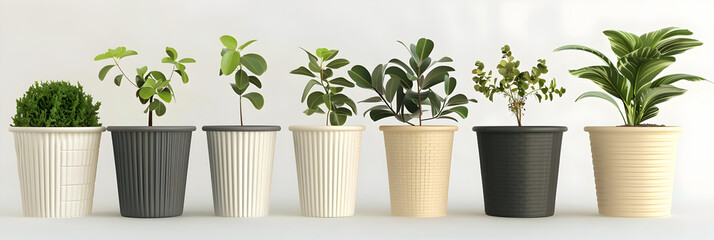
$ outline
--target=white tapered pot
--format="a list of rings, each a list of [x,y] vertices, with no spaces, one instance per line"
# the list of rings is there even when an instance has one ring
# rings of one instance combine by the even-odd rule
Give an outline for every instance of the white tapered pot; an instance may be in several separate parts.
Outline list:
[[[586,127],[585,131],[589,132],[590,137],[597,194],[599,213],[606,216],[627,217],[661,217],[670,215],[677,148],[679,133],[683,130],[679,127]]]
[[[301,210],[303,216],[316,217],[345,217],[354,215],[361,137],[365,126],[290,126],[289,130],[293,132]]]
[[[91,215],[92,211],[95,181],[100,140],[105,127],[10,127],[9,130],[14,136],[21,190],[23,213],[25,217],[63,218]]]
[[[213,195],[214,211],[215,215],[227,217],[258,217],[267,216],[269,212],[270,196],[276,135],[280,128],[279,126],[204,126],[203,130],[207,133]]]

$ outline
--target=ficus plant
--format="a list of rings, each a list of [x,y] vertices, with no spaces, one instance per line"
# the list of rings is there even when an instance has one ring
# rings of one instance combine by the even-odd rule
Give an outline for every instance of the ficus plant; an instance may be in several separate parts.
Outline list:
[[[233,90],[239,97],[239,104],[240,124],[243,125],[243,107],[242,102],[243,98],[248,99],[256,109],[261,110],[264,104],[264,98],[260,93],[254,92],[245,93],[251,84],[258,88],[262,88],[262,82],[257,78],[267,70],[267,64],[264,58],[258,54],[252,53],[242,54],[241,51],[257,40],[251,40],[246,42],[239,46],[237,41],[233,36],[225,35],[219,38],[224,47],[221,52],[221,66],[219,71],[219,75],[230,75],[235,71],[234,82],[230,84]],[[250,76],[249,72],[255,74]]]
[[[484,72],[484,64],[480,61],[475,61],[476,68],[471,72],[476,75],[472,78],[475,83],[475,90],[485,95],[492,102],[494,95],[503,95],[508,101],[509,110],[515,115],[519,127],[522,126],[522,119],[525,109],[526,100],[531,96],[536,96],[539,102],[543,100],[553,100],[554,96],[561,97],[565,92],[564,88],[557,88],[555,78],[548,82],[540,76],[548,72],[545,59],[539,59],[537,65],[532,67],[530,71],[519,71],[520,62],[513,57],[509,45],[505,45],[501,49],[502,56],[500,61],[496,68],[502,78],[492,77],[492,71]]]
[[[165,51],[168,56],[161,59],[162,63],[170,64],[172,68],[167,77],[167,75],[159,71],[149,71],[147,65],[136,69],[136,74],[134,78],[129,77],[119,64],[120,60],[126,57],[139,54],[133,50],[128,50],[124,47],[118,47],[114,49],[108,49],[107,52],[98,55],[93,59],[96,61],[111,59],[113,64],[107,65],[100,70],[98,76],[99,80],[104,80],[109,71],[115,67],[119,70],[119,74],[114,77],[114,83],[119,87],[124,79],[136,88],[136,96],[143,105],[149,104],[144,111],[148,116],[148,126],[153,126],[153,111],[158,116],[164,115],[166,111],[166,104],[176,99],[173,88],[170,83],[174,75],[181,78],[184,84],[188,82],[189,78],[186,72],[186,67],[184,64],[197,62],[192,58],[185,58],[179,59],[177,51],[173,48],[166,46]]]
[[[343,125],[346,121],[347,117],[357,113],[357,109],[354,101],[343,93],[344,88],[353,88],[356,84],[343,77],[333,77],[334,71],[349,64],[349,61],[343,58],[339,58],[335,59],[339,51],[325,48],[318,48],[314,54],[304,49],[302,50],[308,55],[308,67],[301,66],[289,73],[294,74],[307,76],[311,78],[306,85],[303,91],[301,101],[307,104],[307,109],[303,112],[309,116],[316,113],[322,114],[326,114],[325,124],[338,126]],[[315,86],[319,86],[318,90],[314,91],[312,90]],[[325,110],[321,109],[324,104]]]
[[[604,65],[589,66],[569,71],[574,76],[590,80],[600,87],[605,92],[593,91],[584,93],[575,100],[591,97],[601,98],[613,104],[618,110],[626,126],[634,126],[643,125],[643,122],[657,115],[659,111],[657,105],[674,97],[684,94],[686,90],[671,85],[679,80],[697,81],[706,80],[701,77],[688,74],[673,74],[657,77],[662,71],[676,61],[673,56],[703,44],[699,41],[681,36],[693,35],[691,31],[674,27],[668,27],[638,36],[625,31],[609,30],[602,32],[608,37],[611,47],[617,58],[615,63],[611,62],[604,54],[594,49],[580,45],[568,45],[555,49],[555,51],[570,50],[578,50],[588,52],[603,60]],[[618,99],[624,110],[622,111],[615,98]]]
[[[464,94],[452,94],[456,86],[456,79],[448,74],[455,69],[445,64],[453,60],[447,56],[433,61],[430,55],[434,47],[433,40],[422,38],[415,44],[406,45],[402,41],[397,41],[406,48],[410,56],[408,64],[396,58],[392,59],[386,64],[379,64],[371,72],[363,66],[359,65],[354,66],[348,71],[349,75],[359,87],[373,90],[377,96],[368,98],[360,102],[373,103],[381,103],[365,111],[364,115],[369,114],[373,122],[389,117],[393,117],[406,124],[413,126],[417,125],[421,126],[423,121],[439,119],[446,119],[457,121],[453,114],[462,118],[467,118],[468,110],[464,105],[470,101],[475,102],[477,100],[469,100]],[[434,86],[444,83],[445,96],[441,97],[435,90]],[[431,117],[423,116],[426,111],[431,112]],[[412,124],[414,118],[418,122]]]

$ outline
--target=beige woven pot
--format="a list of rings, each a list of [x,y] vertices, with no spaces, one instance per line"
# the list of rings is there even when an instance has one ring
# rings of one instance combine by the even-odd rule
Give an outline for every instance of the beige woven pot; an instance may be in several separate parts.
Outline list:
[[[381,126],[380,130],[384,133],[389,179],[389,184],[392,215],[411,217],[437,217],[446,215],[451,159],[454,133],[458,128],[454,126]]]
[[[585,127],[585,131],[589,132],[590,136],[599,211],[601,215],[620,217],[661,217],[670,215],[678,137],[682,129],[678,127]]]

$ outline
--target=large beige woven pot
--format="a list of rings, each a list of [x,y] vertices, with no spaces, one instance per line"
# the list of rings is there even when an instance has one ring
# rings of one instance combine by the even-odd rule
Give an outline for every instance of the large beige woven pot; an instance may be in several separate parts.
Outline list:
[[[678,139],[679,133],[683,130],[679,127],[585,127],[585,131],[589,132],[590,136],[599,211],[601,215],[620,217],[662,217],[670,214]]]
[[[389,184],[392,215],[411,217],[437,217],[446,216],[451,159],[454,133],[458,128],[454,126],[381,126],[380,130],[384,133],[389,179]]]
[[[346,217],[354,215],[360,151],[362,133],[366,127],[362,126],[290,126],[289,129],[293,134],[301,209],[302,215],[310,217]]]

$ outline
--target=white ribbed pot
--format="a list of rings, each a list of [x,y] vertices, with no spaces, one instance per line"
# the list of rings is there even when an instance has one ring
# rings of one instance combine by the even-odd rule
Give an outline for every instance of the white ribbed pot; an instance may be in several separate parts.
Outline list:
[[[29,217],[60,218],[84,216],[92,214],[93,199],[99,147],[102,132],[106,131],[104,127],[10,127],[9,130],[14,136],[21,190],[23,211],[24,216]]]
[[[378,129],[384,132],[384,137],[388,169],[391,206],[392,215],[410,217],[438,217],[446,215],[451,161],[454,132],[459,128],[455,126],[382,126]]]
[[[670,215],[676,156],[679,134],[683,130],[679,127],[585,127],[585,131],[589,132],[591,145],[599,211],[601,215],[620,217],[662,217]]]
[[[276,136],[280,126],[205,126],[201,128],[207,133],[210,168],[213,194],[214,212],[216,216],[231,217],[258,217],[267,216],[269,212],[270,196]]]
[[[293,132],[301,210],[302,215],[310,217],[345,217],[354,215],[356,191],[361,140],[361,136],[365,126],[290,126],[289,130]]]

